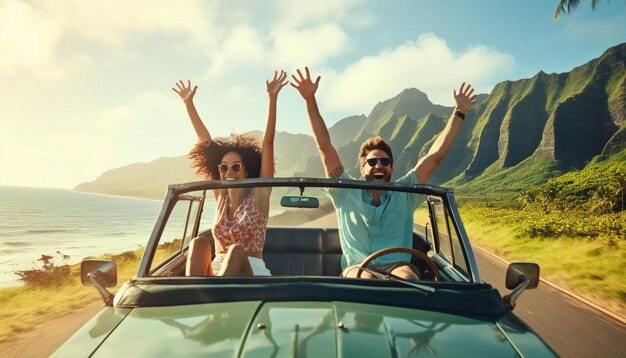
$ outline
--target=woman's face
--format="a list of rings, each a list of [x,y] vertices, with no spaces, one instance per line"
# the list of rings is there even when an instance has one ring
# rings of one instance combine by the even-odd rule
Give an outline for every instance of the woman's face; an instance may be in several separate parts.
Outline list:
[[[220,174],[220,180],[232,180],[243,179],[247,177],[247,174],[243,162],[242,158],[240,154],[235,152],[227,152],[223,157],[220,164],[218,166],[218,170]]]

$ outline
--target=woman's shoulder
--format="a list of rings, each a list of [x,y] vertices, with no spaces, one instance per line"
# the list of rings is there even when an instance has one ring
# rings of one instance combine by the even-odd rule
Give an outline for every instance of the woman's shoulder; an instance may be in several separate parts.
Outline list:
[[[253,198],[256,202],[257,201],[265,199],[268,199],[271,194],[271,187],[258,187],[256,188],[252,188],[252,189],[248,196]]]
[[[262,188],[253,188],[248,196],[257,209],[262,215],[267,217],[269,213],[269,204],[271,192],[272,187],[266,187]]]

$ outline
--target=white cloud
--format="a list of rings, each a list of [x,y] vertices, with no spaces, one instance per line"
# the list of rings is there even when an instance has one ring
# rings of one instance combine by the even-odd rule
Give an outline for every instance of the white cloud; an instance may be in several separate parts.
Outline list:
[[[176,3],[175,8],[170,1],[141,0],[127,1],[123,0],[101,1],[67,0],[68,4],[63,9],[56,1],[53,6],[61,8],[63,13],[74,11],[72,18],[67,20],[72,34],[81,38],[92,40],[113,47],[123,46],[131,39],[132,34],[142,34],[158,32],[164,35],[181,35],[188,40],[200,44],[212,44],[214,39],[211,37],[216,28],[212,22],[217,14],[217,4],[213,2],[187,1]]]
[[[324,64],[330,59],[349,51],[349,36],[344,28],[366,26],[372,22],[371,18],[357,6],[361,1],[357,0],[329,1],[276,1],[274,5],[275,9],[267,20],[270,26],[266,29],[260,20],[255,27],[245,27],[238,24],[231,26],[224,24],[224,32],[231,34],[219,40],[221,44],[210,56],[211,64],[207,72],[208,78],[224,77],[234,70],[255,68],[272,69],[276,67],[289,68],[296,68],[306,65],[314,67]],[[228,11],[239,16],[244,16],[232,8]],[[266,36],[259,35],[266,32],[270,34]]]
[[[115,62],[134,58],[144,47],[163,42],[172,50],[207,58],[207,77],[212,79],[229,74],[238,69],[272,68],[277,65],[298,67],[304,64],[317,66],[349,50],[349,37],[346,32],[345,27],[365,26],[372,20],[358,8],[358,0],[307,2],[277,2],[275,10],[264,22],[254,17],[258,14],[250,14],[255,21],[249,25],[232,19],[237,14],[247,14],[248,5],[239,3],[220,3],[216,1],[186,1],[174,4],[164,0],[109,1],[87,0],[57,0],[53,2],[42,0],[0,0],[0,73],[34,77],[65,78],[88,65]]]
[[[50,19],[38,13],[34,7],[27,3],[15,0],[8,0],[0,4],[0,54],[0,71],[19,70],[25,68],[31,68],[40,69],[46,67],[54,58],[56,45],[60,40],[64,32],[55,19]]]
[[[304,65],[315,66],[326,63],[329,59],[348,51],[349,38],[342,28],[332,23],[324,23],[304,28],[296,28],[281,26],[275,27],[268,36],[263,37],[254,29],[247,26],[239,25],[229,30],[229,36],[223,39],[221,44],[211,56],[212,62],[207,72],[207,78],[214,79],[227,76],[233,71],[240,68],[272,68],[276,66],[284,68],[299,67]]]
[[[269,63],[279,63],[286,67],[301,67],[305,65],[313,67],[323,64],[329,59],[346,51],[348,43],[348,37],[344,31],[338,26],[334,24],[329,23],[311,27],[300,30],[281,28],[274,31],[274,42],[273,57]]]
[[[224,39],[220,46],[215,52],[213,56],[213,61],[208,70],[209,77],[216,77],[224,74],[244,64],[248,65],[257,65],[263,62],[266,56],[263,40],[259,34],[251,28],[245,25],[238,25],[231,29],[228,36]]]
[[[215,37],[219,34],[213,21],[217,13],[216,2],[188,1],[177,3],[174,10],[171,2],[149,0],[133,1],[113,0],[109,1],[65,0],[48,1],[38,0],[28,2],[19,0],[4,0],[0,5],[0,72],[8,73],[29,70],[33,76],[62,77],[65,73],[70,72],[78,65],[85,63],[94,51],[94,47],[101,49],[103,53],[121,53],[134,50],[129,44],[138,35],[155,35],[180,37],[184,43],[198,51],[210,53],[215,45]],[[72,39],[83,41],[84,50],[78,45],[68,46]]]
[[[377,55],[364,57],[355,63],[336,73],[331,71],[324,73],[319,94],[330,109],[358,113],[368,112],[379,100],[393,97],[405,88],[414,87],[428,94],[431,101],[438,104],[452,105],[452,88],[457,88],[462,81],[470,82],[479,93],[489,91],[495,79],[501,78],[511,70],[515,62],[512,56],[481,45],[470,47],[459,53],[452,50],[445,41],[432,34],[424,34],[415,41],[411,41],[395,48],[383,50]]]

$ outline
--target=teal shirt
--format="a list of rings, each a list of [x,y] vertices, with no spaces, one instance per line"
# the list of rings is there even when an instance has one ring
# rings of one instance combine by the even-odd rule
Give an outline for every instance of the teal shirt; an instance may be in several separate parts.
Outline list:
[[[389,247],[412,247],[413,231],[413,216],[418,203],[419,195],[415,194],[394,191],[385,193],[381,197],[381,203],[378,207],[371,205],[372,197],[368,190],[331,188],[327,191],[336,210],[338,222],[338,229],[343,253],[342,268],[360,263],[369,255],[381,249]],[[380,265],[392,264],[399,261],[410,261],[410,254],[397,253],[382,256],[373,263]],[[416,174],[412,170],[395,182],[406,184],[417,184]],[[344,172],[339,179],[354,179]]]

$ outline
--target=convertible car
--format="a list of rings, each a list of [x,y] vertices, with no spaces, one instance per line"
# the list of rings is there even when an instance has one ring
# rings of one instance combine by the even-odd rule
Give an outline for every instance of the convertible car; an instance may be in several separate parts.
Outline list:
[[[54,354],[59,357],[94,356],[179,356],[324,357],[497,356],[521,356],[540,357],[557,355],[513,312],[517,298],[524,290],[536,287],[539,281],[539,266],[531,263],[512,263],[507,271],[506,286],[512,291],[503,295],[481,279],[469,241],[454,200],[453,190],[436,186],[326,179],[292,178],[209,181],[170,185],[164,203],[146,247],[136,276],[121,286],[114,296],[106,289],[117,285],[116,265],[111,261],[87,260],[82,262],[81,275],[84,284],[96,286],[105,303],[105,308],[84,326]],[[184,277],[190,239],[199,236],[211,237],[216,205],[213,191],[229,188],[252,190],[271,188],[270,215],[263,256],[272,277]],[[344,263],[335,210],[328,193],[355,190],[365,193],[369,190],[399,191],[414,202],[412,247],[383,248],[364,260],[358,272],[367,271],[379,279],[339,277]],[[420,272],[420,281],[408,281],[376,271],[373,264],[383,255],[408,255]],[[385,240],[384,225],[376,240]],[[406,215],[390,211],[387,215]]]

